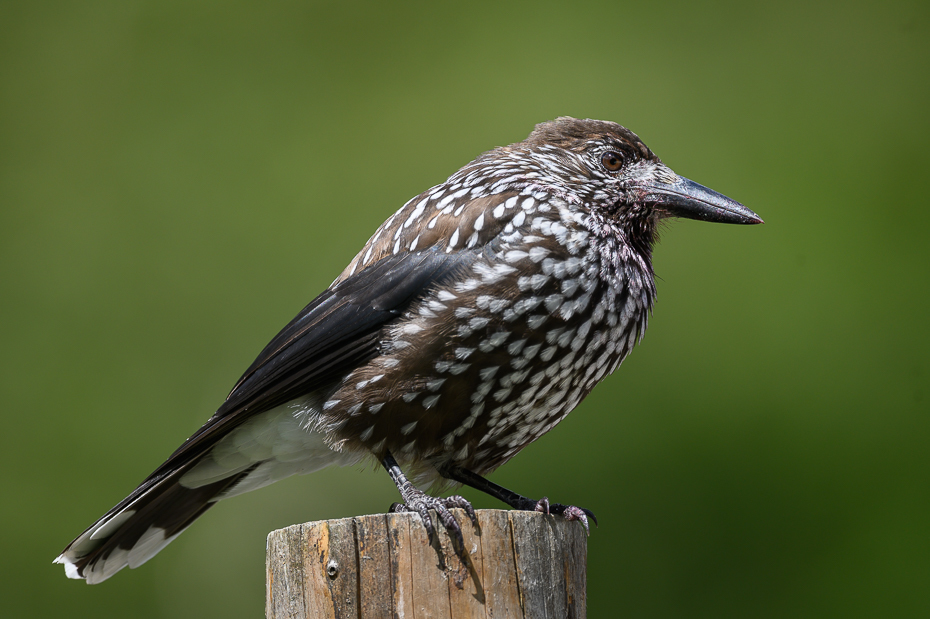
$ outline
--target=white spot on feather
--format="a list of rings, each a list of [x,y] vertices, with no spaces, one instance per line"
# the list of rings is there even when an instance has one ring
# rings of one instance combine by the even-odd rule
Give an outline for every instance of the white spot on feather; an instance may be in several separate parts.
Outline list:
[[[431,396],[424,398],[422,405],[426,409],[432,408],[440,398],[442,394],[436,394]]]
[[[479,373],[479,376],[482,381],[486,381],[492,378],[496,373],[499,369],[499,366],[491,366],[481,370]]]
[[[457,243],[459,238],[459,228],[456,228],[451,237],[448,244],[446,251],[447,253],[452,251]]]
[[[426,383],[427,390],[432,391],[436,391],[441,388],[441,386],[448,380],[445,378],[441,378],[437,379],[434,379]]]
[[[401,327],[400,332],[404,334],[415,334],[423,331],[424,327],[419,324],[415,322],[409,322]]]

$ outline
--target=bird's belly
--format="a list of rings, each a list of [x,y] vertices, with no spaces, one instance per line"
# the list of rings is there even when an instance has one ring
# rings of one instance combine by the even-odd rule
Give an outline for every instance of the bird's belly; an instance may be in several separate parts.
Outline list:
[[[564,315],[547,310],[543,302],[511,321],[504,320],[502,312],[475,312],[444,338],[417,338],[424,331],[396,330],[412,344],[395,348],[350,375],[324,405],[323,422],[337,446],[351,450],[365,449],[380,459],[388,450],[401,462],[454,463],[484,475],[504,463],[529,444],[550,430],[581,402],[599,380],[614,369],[634,344],[637,321],[621,320],[622,312],[607,311],[605,295],[598,295],[585,310]]]

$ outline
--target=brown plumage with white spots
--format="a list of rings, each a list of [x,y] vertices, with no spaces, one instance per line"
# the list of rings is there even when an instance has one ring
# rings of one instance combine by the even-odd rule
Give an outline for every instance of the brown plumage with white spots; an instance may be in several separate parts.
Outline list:
[[[460,547],[461,532],[448,508],[458,506],[474,513],[463,497],[435,498],[422,492],[402,471],[421,484],[464,482],[517,508],[543,510],[587,523],[590,511],[520,496],[483,478],[564,419],[605,375],[612,373],[643,335],[655,295],[651,256],[659,221],[671,216],[750,225],[762,220],[740,204],[672,172],[632,132],[612,122],[561,118],[538,126],[525,141],[486,152],[442,183],[409,201],[379,228],[339,277],[275,337],[246,372],[217,412],[138,488],[70,544],[58,559],[70,577],[99,583],[124,567],[140,566],[216,502],[292,475],[374,458],[387,469],[404,499],[393,509],[417,511],[432,537],[431,508]]]

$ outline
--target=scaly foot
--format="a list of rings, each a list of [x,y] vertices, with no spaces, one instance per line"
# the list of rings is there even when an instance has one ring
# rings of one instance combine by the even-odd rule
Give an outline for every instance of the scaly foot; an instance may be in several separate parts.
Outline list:
[[[529,511],[534,511],[548,514],[561,515],[567,520],[573,521],[576,520],[581,521],[585,528],[587,533],[590,534],[588,519],[590,518],[597,526],[597,520],[592,511],[574,506],[568,506],[556,503],[551,505],[547,497],[542,497]]]
[[[408,512],[415,512],[419,515],[426,529],[429,541],[433,543],[435,532],[434,526],[429,511],[434,511],[449,535],[454,547],[457,552],[464,551],[464,541],[460,526],[453,515],[449,510],[453,508],[460,508],[464,510],[473,524],[477,523],[475,511],[471,504],[463,497],[458,495],[442,498],[430,496],[411,485],[407,485],[400,491],[405,502],[392,504],[390,511],[395,513]]]

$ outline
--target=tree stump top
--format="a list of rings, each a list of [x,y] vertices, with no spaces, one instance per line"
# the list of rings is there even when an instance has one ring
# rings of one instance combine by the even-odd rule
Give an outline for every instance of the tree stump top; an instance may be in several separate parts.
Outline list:
[[[463,532],[468,559],[465,565],[454,552],[450,539],[439,525],[437,539],[431,547],[419,516],[409,513],[372,515],[294,525],[269,533],[267,545],[267,584],[266,615],[267,619],[342,618],[362,619],[423,618],[521,618],[526,617],[585,618],[586,536],[583,524],[540,513],[496,510],[477,510],[478,526],[474,527],[462,510],[453,510]]]

